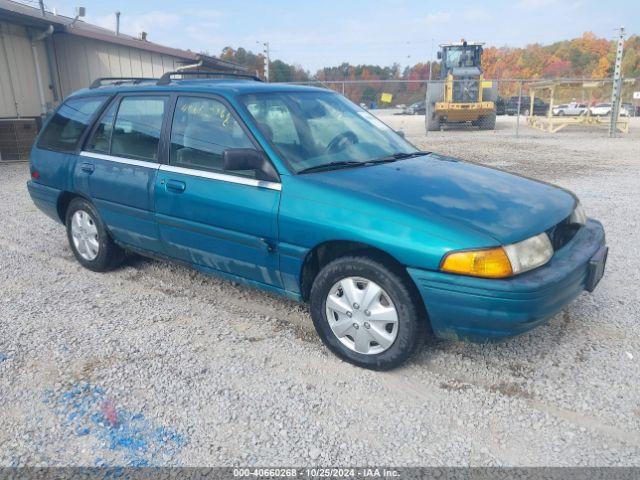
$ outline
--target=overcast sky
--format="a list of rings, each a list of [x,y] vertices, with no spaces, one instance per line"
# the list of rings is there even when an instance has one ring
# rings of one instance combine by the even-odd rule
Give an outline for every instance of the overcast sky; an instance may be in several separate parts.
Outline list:
[[[640,33],[640,0],[518,0],[508,1],[486,0],[481,1],[381,0],[274,0],[270,1],[244,0],[163,0],[147,1],[45,0],[48,9],[56,8],[59,14],[72,15],[76,4],[87,7],[87,21],[115,29],[115,10],[121,10],[122,31],[132,35],[147,31],[149,40],[170,46],[218,54],[224,46],[243,47],[256,51],[262,48],[257,41],[270,41],[272,57],[299,64],[313,72],[323,66],[337,65],[343,62],[389,65],[395,62],[405,65],[428,60],[438,43],[464,39],[482,41],[495,46],[523,46],[530,43],[549,43],[578,36],[585,31],[592,31],[599,36],[611,38],[615,35],[614,29],[623,24],[630,33]]]

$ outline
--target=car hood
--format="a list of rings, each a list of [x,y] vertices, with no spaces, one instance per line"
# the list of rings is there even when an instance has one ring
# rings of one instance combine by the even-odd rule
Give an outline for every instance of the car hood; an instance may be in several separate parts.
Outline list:
[[[379,202],[434,219],[471,228],[490,236],[502,244],[513,243],[538,234],[550,228],[570,215],[577,201],[570,192],[554,186],[490,168],[435,154],[429,154],[419,157],[366,167],[348,168],[305,175],[305,180],[328,187],[333,191],[340,190],[345,193],[367,197],[374,202]]]

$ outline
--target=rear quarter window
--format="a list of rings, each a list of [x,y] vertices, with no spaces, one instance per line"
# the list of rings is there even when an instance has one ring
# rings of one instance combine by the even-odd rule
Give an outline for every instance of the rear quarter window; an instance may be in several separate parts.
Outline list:
[[[96,97],[73,98],[66,101],[55,113],[48,123],[43,132],[38,143],[38,147],[44,149],[57,151],[70,152],[75,150],[80,138],[90,122],[92,117],[105,101],[107,96],[94,96]]]

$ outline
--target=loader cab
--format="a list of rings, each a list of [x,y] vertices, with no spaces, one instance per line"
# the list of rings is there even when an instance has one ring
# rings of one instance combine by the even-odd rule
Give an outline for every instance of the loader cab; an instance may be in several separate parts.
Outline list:
[[[463,70],[468,74],[472,70],[476,70],[478,75],[481,73],[481,60],[483,48],[481,44],[472,44],[465,42],[461,42],[456,44],[449,44],[441,45],[442,50],[438,52],[438,59],[441,60],[441,69],[440,73],[441,79],[445,79],[449,73],[456,75],[456,71]]]

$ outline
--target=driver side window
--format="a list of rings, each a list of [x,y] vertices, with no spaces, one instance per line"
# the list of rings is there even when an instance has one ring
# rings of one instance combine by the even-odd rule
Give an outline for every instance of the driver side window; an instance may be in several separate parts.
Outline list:
[[[285,104],[278,98],[263,98],[261,99],[256,99],[247,103],[247,108],[251,114],[257,121],[258,127],[267,138],[276,145],[299,145],[300,141],[291,112]]]

